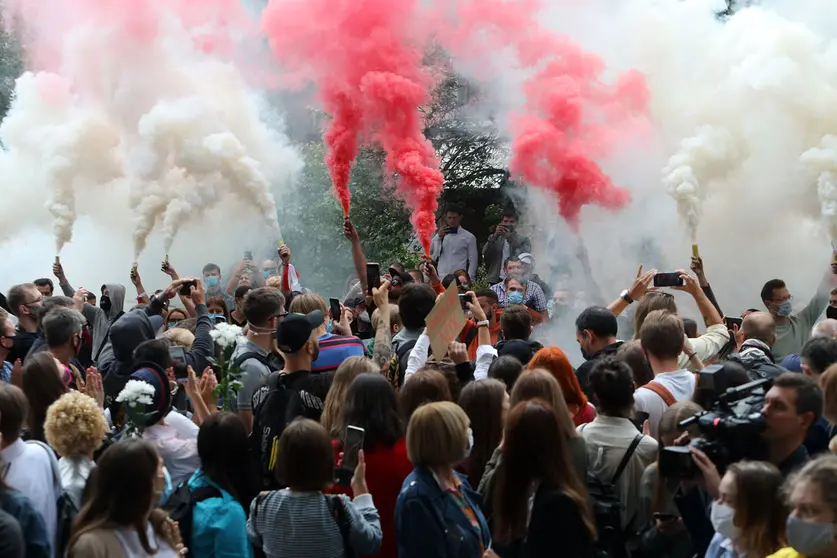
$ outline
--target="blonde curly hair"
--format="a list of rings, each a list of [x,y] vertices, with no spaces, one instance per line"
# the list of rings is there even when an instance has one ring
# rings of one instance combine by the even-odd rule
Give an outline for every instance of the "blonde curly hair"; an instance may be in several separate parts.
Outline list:
[[[57,451],[60,455],[69,457],[76,456],[92,456],[93,452],[99,448],[104,438],[108,427],[103,414],[94,399],[80,392],[72,391],[63,395],[48,408],[44,428],[46,439],[49,445]]]

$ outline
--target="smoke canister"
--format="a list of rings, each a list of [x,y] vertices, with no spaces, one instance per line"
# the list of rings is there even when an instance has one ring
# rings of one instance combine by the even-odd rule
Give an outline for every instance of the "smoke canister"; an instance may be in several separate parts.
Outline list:
[[[692,244],[692,253],[694,258],[698,258],[700,257],[699,254],[698,245],[696,244]]]

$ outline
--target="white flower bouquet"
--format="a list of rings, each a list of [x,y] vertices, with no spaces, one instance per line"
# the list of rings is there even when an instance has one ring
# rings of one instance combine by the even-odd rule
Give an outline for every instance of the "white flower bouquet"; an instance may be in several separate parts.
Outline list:
[[[238,391],[243,387],[240,369],[236,366],[232,366],[232,355],[237,344],[245,342],[247,338],[243,336],[243,330],[238,326],[221,322],[209,333],[220,349],[218,359],[208,358],[215,369],[218,380],[218,384],[215,390],[215,394],[221,402],[224,410],[234,410]]]
[[[116,398],[116,402],[124,404],[126,418],[125,427],[125,434],[130,437],[140,437],[146,426],[149,418],[153,415],[153,412],[149,413],[145,412],[145,405],[153,405],[153,399],[155,392],[155,388],[150,384],[144,381],[138,380],[129,380],[125,386],[120,392]]]

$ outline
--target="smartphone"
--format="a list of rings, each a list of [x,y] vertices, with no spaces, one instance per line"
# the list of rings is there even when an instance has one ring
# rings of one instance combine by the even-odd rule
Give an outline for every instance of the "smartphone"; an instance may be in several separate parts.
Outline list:
[[[725,315],[724,320],[726,327],[730,330],[735,330],[734,325],[740,330],[742,328],[743,320],[742,318],[726,317]]]
[[[460,303],[460,304],[463,310],[463,311],[467,312],[469,310],[468,305],[469,302],[471,302],[471,298],[469,295],[465,294],[460,294],[458,295]]]
[[[340,320],[341,316],[341,311],[340,300],[336,298],[330,298],[330,308],[332,320]]]
[[[658,273],[654,275],[653,283],[655,287],[665,287],[682,286],[685,284],[679,273],[675,272],[668,273]]]
[[[197,287],[197,281],[187,281],[189,282],[183,283],[178,293],[183,296],[190,296],[192,287]]]
[[[169,347],[169,353],[171,358],[174,363],[178,363],[186,366],[187,362],[184,348],[180,346],[173,346],[175,345]]]
[[[633,419],[631,421],[640,432],[642,432],[644,424],[650,417],[649,413],[642,411],[635,411]]]
[[[253,260],[252,251],[248,250],[247,250],[245,251],[244,252],[244,260],[251,261]]]
[[[354,471],[358,463],[358,453],[363,447],[365,430],[359,427],[348,425],[347,427],[343,450],[342,468],[349,470]]]
[[[367,279],[368,293],[371,297],[373,288],[379,288],[381,284],[380,279],[380,267],[378,263],[367,263]]]

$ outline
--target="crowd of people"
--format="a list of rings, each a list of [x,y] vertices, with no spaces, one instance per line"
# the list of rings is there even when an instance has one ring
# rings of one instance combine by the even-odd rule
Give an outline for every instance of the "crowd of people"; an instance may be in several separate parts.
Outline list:
[[[346,293],[315,293],[305,288],[287,245],[259,263],[248,256],[227,279],[220,266],[209,262],[198,277],[180,277],[171,261],[161,262],[168,286],[150,291],[136,267],[128,275],[136,295],[119,283],[105,283],[95,292],[73,287],[62,262],[56,260],[50,277],[8,287],[0,304],[0,557],[265,557],[501,558],[574,557],[837,558],[837,313],[837,264],[831,263],[810,303],[799,308],[783,280],[767,280],[761,292],[764,309],[720,309],[699,256],[675,273],[674,289],[689,294],[704,323],[681,318],[670,289],[653,287],[656,270],[642,270],[608,295],[593,282],[587,262],[581,288],[597,304],[578,309],[568,284],[551,285],[538,276],[530,240],[515,233],[517,214],[507,210],[479,252],[476,237],[461,227],[462,209],[449,207],[432,242],[432,257],[411,270],[394,261],[371,278],[358,231],[348,219],[344,225],[358,278]],[[447,290],[457,290],[468,313],[465,326],[443,354],[433,353],[427,318]],[[534,342],[532,333],[550,320],[574,317],[578,348]],[[585,363],[574,369],[567,355],[579,350]],[[479,265],[484,266],[489,285],[476,286]]]

